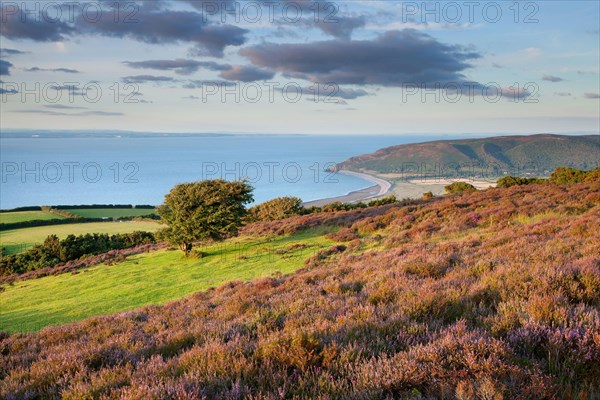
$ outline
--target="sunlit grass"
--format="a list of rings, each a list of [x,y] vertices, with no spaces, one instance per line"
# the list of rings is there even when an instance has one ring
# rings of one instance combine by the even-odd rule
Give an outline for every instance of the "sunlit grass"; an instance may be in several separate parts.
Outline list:
[[[148,304],[158,304],[234,280],[249,280],[279,273],[284,274],[293,272],[303,265],[303,261],[332,242],[313,230],[292,236],[275,237],[271,239],[243,237],[199,249],[205,254],[203,258],[185,258],[180,251],[162,251],[134,256],[127,261],[113,266],[101,265],[81,271],[76,274],[65,274],[15,283],[0,294],[0,330],[12,332],[37,330],[45,326],[61,324],[94,316],[132,309]],[[287,250],[294,244],[305,245],[293,250]]]
[[[82,223],[58,225],[24,228],[4,231],[0,232],[0,243],[6,250],[7,254],[13,254],[27,249],[44,241],[48,235],[54,234],[63,239],[70,234],[79,235],[89,233],[105,233],[109,234],[128,233],[135,231],[146,231],[153,232],[161,228],[159,223],[151,221],[125,221],[121,222],[110,222]]]

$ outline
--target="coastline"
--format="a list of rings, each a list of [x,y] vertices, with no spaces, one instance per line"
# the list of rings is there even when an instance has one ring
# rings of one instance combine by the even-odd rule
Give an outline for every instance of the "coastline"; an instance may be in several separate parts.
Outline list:
[[[382,196],[388,193],[392,187],[391,183],[383,179],[368,174],[345,170],[339,170],[338,173],[354,176],[370,182],[375,183],[375,185],[362,189],[350,192],[344,195],[305,202],[304,201],[303,206],[308,207],[321,207],[327,204],[335,202],[348,203],[353,203],[370,199]]]

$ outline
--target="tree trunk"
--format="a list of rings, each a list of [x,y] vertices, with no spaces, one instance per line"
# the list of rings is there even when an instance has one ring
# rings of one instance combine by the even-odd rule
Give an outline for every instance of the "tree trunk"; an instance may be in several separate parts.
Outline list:
[[[192,243],[181,243],[179,246],[182,251],[184,252],[186,257],[189,256],[190,253],[192,249]]]

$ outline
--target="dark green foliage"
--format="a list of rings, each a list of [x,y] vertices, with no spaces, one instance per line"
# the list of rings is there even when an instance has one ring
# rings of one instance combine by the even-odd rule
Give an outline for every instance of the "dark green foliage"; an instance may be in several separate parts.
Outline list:
[[[389,196],[382,197],[380,198],[374,199],[368,202],[368,207],[378,206],[397,203],[398,202],[397,198],[393,195],[389,195]]]
[[[59,205],[53,206],[50,208],[62,210],[63,209],[109,209],[116,208],[120,209],[127,208],[134,208],[134,206],[130,204],[92,204],[90,205]],[[141,208],[146,208],[142,206]]]
[[[79,259],[83,257],[104,253],[113,250],[129,248],[146,244],[155,243],[155,238],[153,234],[148,232],[137,231],[131,233],[110,235],[96,233],[76,236],[70,235],[62,241],[54,234],[47,237],[43,244],[34,247],[23,253],[5,256],[0,260],[0,276],[12,274],[19,274],[47,267],[52,267],[65,262]]]
[[[586,171],[578,170],[573,168],[559,167],[552,173],[548,181],[555,184],[572,184],[586,182],[590,182],[600,179],[600,167],[595,169],[591,171]]]
[[[247,218],[248,222],[267,221],[275,221],[301,214],[302,208],[302,199],[295,197],[279,197],[249,208]]]
[[[516,186],[542,183],[546,181],[545,179],[537,178],[525,178],[521,177],[505,176],[507,177],[500,178],[497,182],[497,187],[503,188],[507,188],[512,186]]]
[[[194,242],[208,240],[221,240],[236,233],[241,225],[246,214],[245,205],[253,201],[252,187],[244,181],[229,182],[221,179],[217,179],[176,185],[165,197],[165,201],[157,210],[161,218],[168,226],[159,232],[159,236],[170,243],[177,246],[188,255],[192,249]]]
[[[19,207],[11,209],[2,209],[1,208],[0,213],[10,212],[27,211],[40,211],[42,210],[40,206],[26,206],[24,207]]]
[[[469,192],[473,192],[477,190],[474,186],[468,183],[464,182],[455,182],[451,184],[446,186],[445,187],[445,191],[449,194],[460,194]]]

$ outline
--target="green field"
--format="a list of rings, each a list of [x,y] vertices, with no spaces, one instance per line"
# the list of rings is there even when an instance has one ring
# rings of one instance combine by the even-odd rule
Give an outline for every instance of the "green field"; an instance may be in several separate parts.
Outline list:
[[[108,217],[110,218],[127,217],[143,216],[155,213],[155,209],[147,209],[125,208],[98,208],[94,209],[66,209],[66,211],[79,216],[89,218],[101,218]]]
[[[7,254],[13,254],[31,247],[44,241],[48,235],[56,234],[61,240],[70,234],[79,235],[89,233],[106,233],[110,234],[123,233],[127,233],[135,231],[148,231],[153,232],[161,227],[157,222],[149,221],[124,221],[122,222],[109,222],[81,223],[58,225],[34,227],[3,231],[0,232],[0,243],[6,250]]]
[[[0,213],[0,223],[13,223],[24,222],[34,220],[42,220],[63,219],[64,217],[62,216],[43,211],[18,211],[12,212]]]
[[[94,316],[132,309],[148,304],[159,304],[235,280],[248,280],[272,275],[278,272],[284,274],[293,272],[303,265],[304,260],[323,247],[331,246],[332,242],[323,236],[323,230],[313,231],[294,235],[269,238],[242,237],[204,248],[205,256],[199,259],[185,259],[180,251],[161,251],[133,256],[128,261],[112,266],[101,265],[73,274],[65,274],[15,283],[0,294],[0,330],[13,332],[38,330],[45,326],[61,324]],[[290,250],[290,246],[303,243],[307,247]]]

